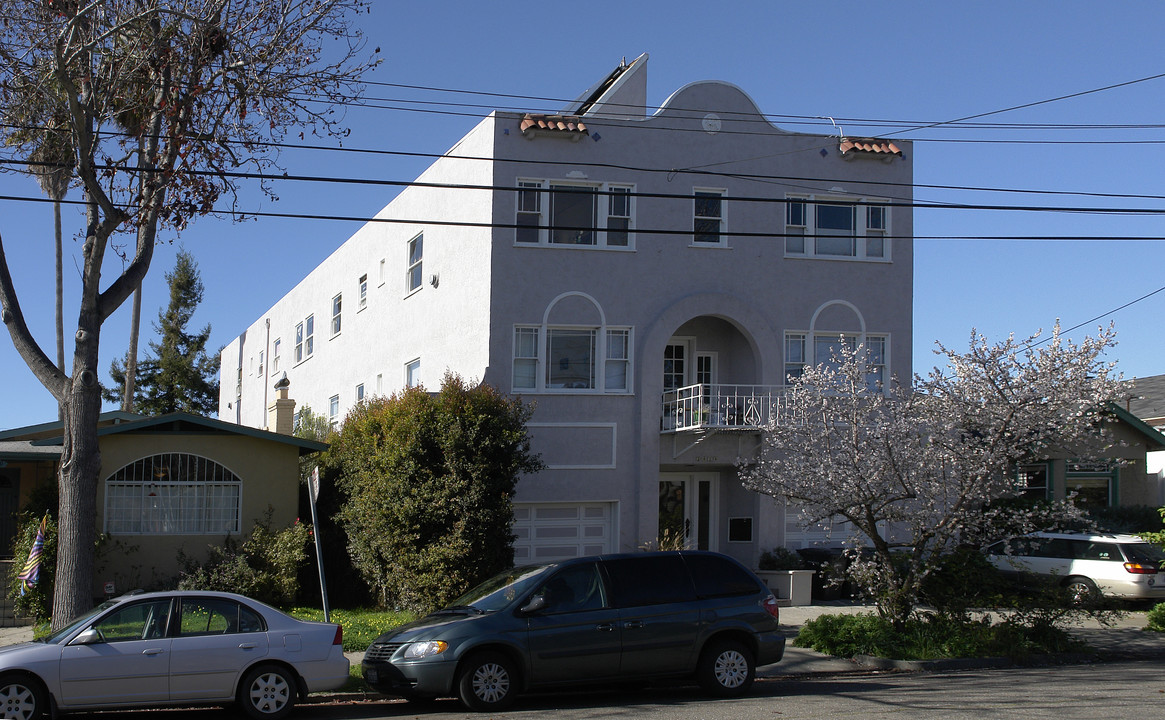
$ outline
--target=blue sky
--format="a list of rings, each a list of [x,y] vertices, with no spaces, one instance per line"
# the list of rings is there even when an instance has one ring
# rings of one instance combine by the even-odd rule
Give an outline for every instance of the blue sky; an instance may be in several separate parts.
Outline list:
[[[725,80],[745,89],[763,110],[789,131],[829,132],[831,116],[847,134],[914,138],[915,199],[919,202],[1101,208],[1165,208],[1165,194],[1165,125],[1143,128],[1104,126],[1165,124],[1165,77],[982,117],[989,127],[924,126],[1071,95],[1165,73],[1159,38],[1165,7],[1160,3],[984,2],[962,4],[911,2],[619,2],[512,4],[455,2],[403,3],[375,0],[371,15],[360,16],[370,47],[380,46],[384,64],[369,77],[376,82],[553,99],[563,102],[374,86],[367,93],[381,107],[348,109],[349,149],[443,153],[492,108],[556,111],[626,59],[649,52],[648,101],[657,105],[679,87],[697,80]],[[964,350],[973,327],[994,341],[1012,333],[1024,337],[1059,320],[1066,328],[1103,316],[1070,335],[1094,331],[1098,322],[1115,321],[1119,344],[1110,356],[1127,378],[1165,373],[1164,290],[1111,315],[1105,314],[1165,286],[1165,241],[1028,241],[979,239],[985,236],[1165,236],[1165,217],[1106,213],[915,209],[915,233],[921,238],[915,242],[914,370],[924,371],[935,365],[934,342]],[[153,337],[152,323],[167,299],[164,277],[181,245],[199,261],[207,294],[193,322],[212,325],[212,350],[232,340],[358,228],[353,222],[269,219],[241,224],[205,217],[158,248],[143,299],[143,344]],[[53,349],[51,209],[48,205],[0,199],[0,228],[28,322],[51,357]],[[243,198],[249,210],[370,217],[396,194],[392,186],[287,183],[278,184],[279,203]],[[428,161],[395,155],[296,150],[282,156],[289,174],[407,181],[416,177]],[[22,362],[5,333],[0,336],[0,427],[15,427],[55,419],[55,403]],[[103,367],[125,351],[130,320],[128,302],[103,327]],[[66,237],[66,334],[75,326],[80,243]],[[23,175],[0,175],[0,196],[41,197],[35,182]],[[1046,191],[1051,194],[960,190],[928,186]],[[78,215],[66,213],[66,234],[80,228]]]

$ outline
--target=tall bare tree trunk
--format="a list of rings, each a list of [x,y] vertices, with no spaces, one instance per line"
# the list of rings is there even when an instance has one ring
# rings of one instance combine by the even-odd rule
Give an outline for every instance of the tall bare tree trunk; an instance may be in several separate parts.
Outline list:
[[[55,313],[57,364],[60,369],[64,370],[64,340],[63,317],[63,260],[62,237],[62,224],[60,198],[54,198],[55,261]],[[58,418],[63,421],[64,417],[63,410],[58,407]]]
[[[128,412],[134,412],[134,394],[136,382],[136,376],[140,322],[142,289],[140,284],[133,294],[131,329],[125,365],[125,377],[122,410]]]

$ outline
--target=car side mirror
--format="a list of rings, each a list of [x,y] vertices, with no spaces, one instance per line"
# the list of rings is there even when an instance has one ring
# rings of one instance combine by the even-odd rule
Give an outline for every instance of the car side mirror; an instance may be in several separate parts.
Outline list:
[[[101,634],[96,628],[91,627],[76,636],[70,644],[73,645],[79,645],[99,643],[103,641]]]
[[[530,598],[530,600],[524,606],[519,609],[521,613],[526,615],[533,614],[541,610],[547,606],[547,600],[544,593],[539,593]]]

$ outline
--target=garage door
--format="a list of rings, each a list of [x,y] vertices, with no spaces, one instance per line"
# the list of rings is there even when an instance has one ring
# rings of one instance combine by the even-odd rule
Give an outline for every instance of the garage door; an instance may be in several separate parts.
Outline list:
[[[611,552],[613,531],[613,503],[514,503],[515,516],[514,531],[517,536],[514,546],[515,562],[544,562]]]

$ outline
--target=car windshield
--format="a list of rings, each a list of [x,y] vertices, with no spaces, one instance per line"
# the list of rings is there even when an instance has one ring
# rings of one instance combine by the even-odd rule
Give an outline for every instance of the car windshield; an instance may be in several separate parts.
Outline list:
[[[1165,551],[1158,547],[1147,543],[1136,543],[1134,544],[1126,544],[1122,546],[1129,561],[1146,564],[1155,564],[1160,565],[1165,562]]]
[[[92,621],[96,616],[117,603],[117,601],[110,600],[102,603],[91,611],[70,622],[67,626],[51,634],[39,639],[39,641],[48,644],[56,644],[76,630]]]
[[[502,609],[512,603],[514,599],[531,589],[537,581],[553,565],[531,565],[517,567],[498,574],[480,584],[451,603],[448,609],[470,609],[482,612],[494,612]]]

